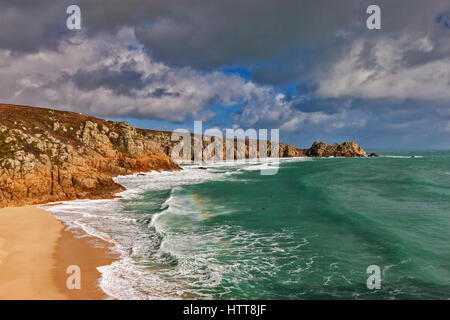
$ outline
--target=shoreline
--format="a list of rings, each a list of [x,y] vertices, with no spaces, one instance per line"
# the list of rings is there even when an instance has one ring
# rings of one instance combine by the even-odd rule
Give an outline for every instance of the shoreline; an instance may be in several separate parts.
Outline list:
[[[0,299],[11,300],[17,299],[32,300],[99,300],[108,298],[107,294],[101,290],[98,284],[101,274],[96,267],[110,264],[118,259],[118,255],[112,253],[110,249],[112,245],[102,240],[87,234],[80,230],[67,230],[67,226],[47,211],[34,205],[19,207],[9,207],[0,209]],[[67,279],[71,275],[65,272],[70,265],[79,265],[81,272],[81,288],[69,290],[66,285]]]
[[[120,253],[114,253],[114,245],[99,237],[86,232],[81,228],[72,228],[62,220],[51,214],[52,212],[41,206],[48,207],[63,205],[61,201],[35,204],[18,207],[10,207],[0,208],[0,300],[94,300],[115,299],[102,290],[99,283],[102,275],[96,268],[109,265],[116,261],[120,261],[121,257]],[[67,267],[72,265],[79,265],[81,270],[81,289],[69,290],[66,285],[67,279],[71,275],[66,272]],[[308,157],[292,157],[288,158],[277,158],[284,160],[301,160],[308,159]],[[16,241],[21,250],[7,250],[10,246],[14,246]],[[36,243],[42,244],[42,248],[36,251],[34,249]],[[11,256],[19,256],[21,263],[17,263]],[[143,173],[134,173],[122,176],[135,176]],[[36,265],[39,272],[33,271]],[[161,171],[164,172],[172,172],[173,170]],[[120,192],[114,194],[119,197]],[[128,187],[123,186],[126,192]],[[175,298],[181,298],[177,294]],[[11,235],[13,230],[15,235]]]

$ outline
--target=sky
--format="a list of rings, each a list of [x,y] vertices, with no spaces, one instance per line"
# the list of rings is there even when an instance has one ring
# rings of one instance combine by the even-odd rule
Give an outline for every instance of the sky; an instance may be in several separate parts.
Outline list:
[[[205,128],[280,129],[280,141],[308,148],[316,139],[331,143],[353,140],[366,149],[450,149],[450,2],[446,0],[371,1],[359,0],[334,1],[278,0],[194,0],[190,1],[160,0],[92,0],[52,1],[0,0],[0,103],[30,105],[72,111],[117,121],[126,121],[139,127],[166,130],[193,128],[193,120],[202,120]],[[377,4],[381,10],[381,30],[369,30],[366,26],[367,6]],[[81,30],[68,30],[66,9],[72,3],[81,8]]]

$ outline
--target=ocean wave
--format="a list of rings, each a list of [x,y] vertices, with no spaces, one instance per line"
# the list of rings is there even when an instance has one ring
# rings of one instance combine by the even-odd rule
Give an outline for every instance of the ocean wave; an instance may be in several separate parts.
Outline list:
[[[68,201],[54,206],[43,207],[71,228],[80,228],[87,234],[105,240],[114,245],[113,250],[120,255],[120,259],[109,265],[97,268],[102,275],[99,281],[100,288],[111,298],[122,299],[149,299],[212,298],[224,294],[232,288],[225,288],[220,292],[215,292],[214,288],[223,282],[222,275],[226,274],[237,283],[255,271],[269,276],[276,271],[276,264],[270,254],[261,252],[267,248],[279,255],[285,254],[281,245],[277,245],[278,241],[292,241],[292,249],[309,245],[308,240],[299,243],[289,239],[289,233],[264,235],[241,230],[236,230],[224,225],[207,231],[203,230],[199,221],[207,221],[212,213],[206,209],[202,199],[193,194],[189,194],[181,187],[214,180],[231,179],[233,175],[261,169],[272,166],[270,159],[262,162],[217,162],[205,164],[192,164],[184,166],[182,171],[141,173],[113,178],[117,182],[127,189],[120,193],[121,199]],[[218,254],[227,248],[231,242],[238,247],[254,249],[239,254],[251,255],[237,263],[224,264],[218,260]],[[145,204],[152,201],[158,210],[150,212],[146,209]],[[153,193],[165,190],[170,192],[161,194],[158,199],[152,197]],[[285,160],[280,162],[305,161],[305,157]],[[224,208],[215,214],[228,214],[228,209]],[[258,264],[251,263],[257,255],[261,257]]]
[[[405,159],[418,158],[422,158],[425,156],[408,155],[404,156],[406,155],[380,155],[380,157],[392,158]]]
[[[163,231],[157,225],[158,216],[162,214],[167,210],[175,210],[171,204],[173,197],[169,196],[161,205],[161,211],[149,216],[149,225],[141,225],[137,222],[146,217],[141,214],[127,211],[125,215],[123,210],[126,205],[122,200],[130,200],[142,198],[145,192],[155,190],[177,190],[178,186],[201,183],[213,179],[218,179],[221,175],[208,170],[201,170],[194,168],[186,168],[182,171],[166,172],[154,172],[115,177],[115,181],[125,186],[126,190],[120,193],[121,199],[93,200],[80,200],[68,201],[55,205],[42,207],[68,226],[68,229],[82,229],[86,235],[96,237],[113,244],[112,250],[120,255],[120,259],[108,266],[103,266],[98,268],[102,275],[100,279],[100,286],[111,298],[128,299],[179,298],[181,289],[168,281],[149,271],[147,267],[139,264],[145,263],[145,255],[160,248],[162,243],[158,233]],[[161,263],[167,263],[168,256],[154,256]],[[156,228],[156,233],[148,234],[148,228]]]
[[[120,255],[120,259],[109,265],[98,268],[102,275],[100,279],[100,286],[111,298],[126,299],[179,298],[183,295],[180,287],[159,276],[154,272],[150,272],[146,266],[139,265],[146,262],[145,255],[153,251],[160,253],[154,256],[158,263],[166,264],[168,260],[173,260],[170,256],[170,251],[159,250],[164,246],[164,239],[160,238],[159,233],[164,234],[164,226],[156,221],[167,211],[173,215],[189,213],[187,203],[179,203],[180,199],[175,199],[173,193],[178,191],[180,186],[196,184],[215,179],[227,178],[225,174],[231,171],[220,169],[227,167],[223,164],[210,164],[207,170],[202,170],[197,166],[185,166],[182,171],[140,173],[113,178],[116,182],[124,186],[126,190],[120,193],[121,199],[93,200],[79,200],[67,201],[54,205],[42,207],[64,223],[68,229],[82,229],[87,236],[93,236],[113,244],[112,250]],[[147,226],[136,223],[146,217],[141,214],[127,211],[125,215],[123,211],[125,205],[124,201],[141,199],[146,191],[171,190],[169,196],[160,206],[160,211],[149,216],[149,222]],[[154,228],[155,232],[149,236],[148,228]]]
[[[143,192],[151,190],[169,190],[174,187],[177,186],[201,183],[218,177],[216,173],[209,170],[203,170],[195,168],[196,167],[190,168],[188,167],[181,171],[172,171],[140,173],[115,177],[114,181],[124,186],[126,190],[118,194],[120,196],[124,198],[133,198],[141,195]]]
[[[151,270],[145,267],[137,265],[131,258],[128,257],[114,262],[110,265],[104,266],[97,268],[102,275],[100,282],[100,286],[105,293],[109,296],[118,299],[125,300],[174,299],[181,299],[185,297],[184,289],[175,283],[163,280]]]

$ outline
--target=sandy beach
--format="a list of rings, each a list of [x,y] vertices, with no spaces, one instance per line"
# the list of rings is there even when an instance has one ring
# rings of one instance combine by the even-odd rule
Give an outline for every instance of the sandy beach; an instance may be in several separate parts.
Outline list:
[[[99,273],[96,268],[100,266],[110,264],[116,258],[108,249],[108,244],[91,237],[78,238],[72,231],[66,231],[64,224],[51,215],[46,211],[35,206],[25,206],[0,209],[0,299],[106,299],[106,295],[98,286]],[[67,289],[66,281],[70,274],[66,273],[69,265],[78,265],[81,270],[81,289]]]

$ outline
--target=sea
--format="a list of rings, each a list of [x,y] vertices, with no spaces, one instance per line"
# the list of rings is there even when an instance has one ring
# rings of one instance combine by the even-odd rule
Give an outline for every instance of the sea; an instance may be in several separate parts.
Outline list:
[[[262,161],[214,162],[206,164],[183,163],[181,171],[144,173],[118,177],[114,180],[127,188],[117,199],[67,201],[59,205],[44,207],[71,229],[82,229],[86,234],[108,241],[120,258],[112,264],[98,267],[102,275],[99,284],[111,299],[450,299],[450,151],[393,151],[373,150],[381,155],[375,158],[296,158]],[[267,168],[278,169],[275,175],[260,174]]]

